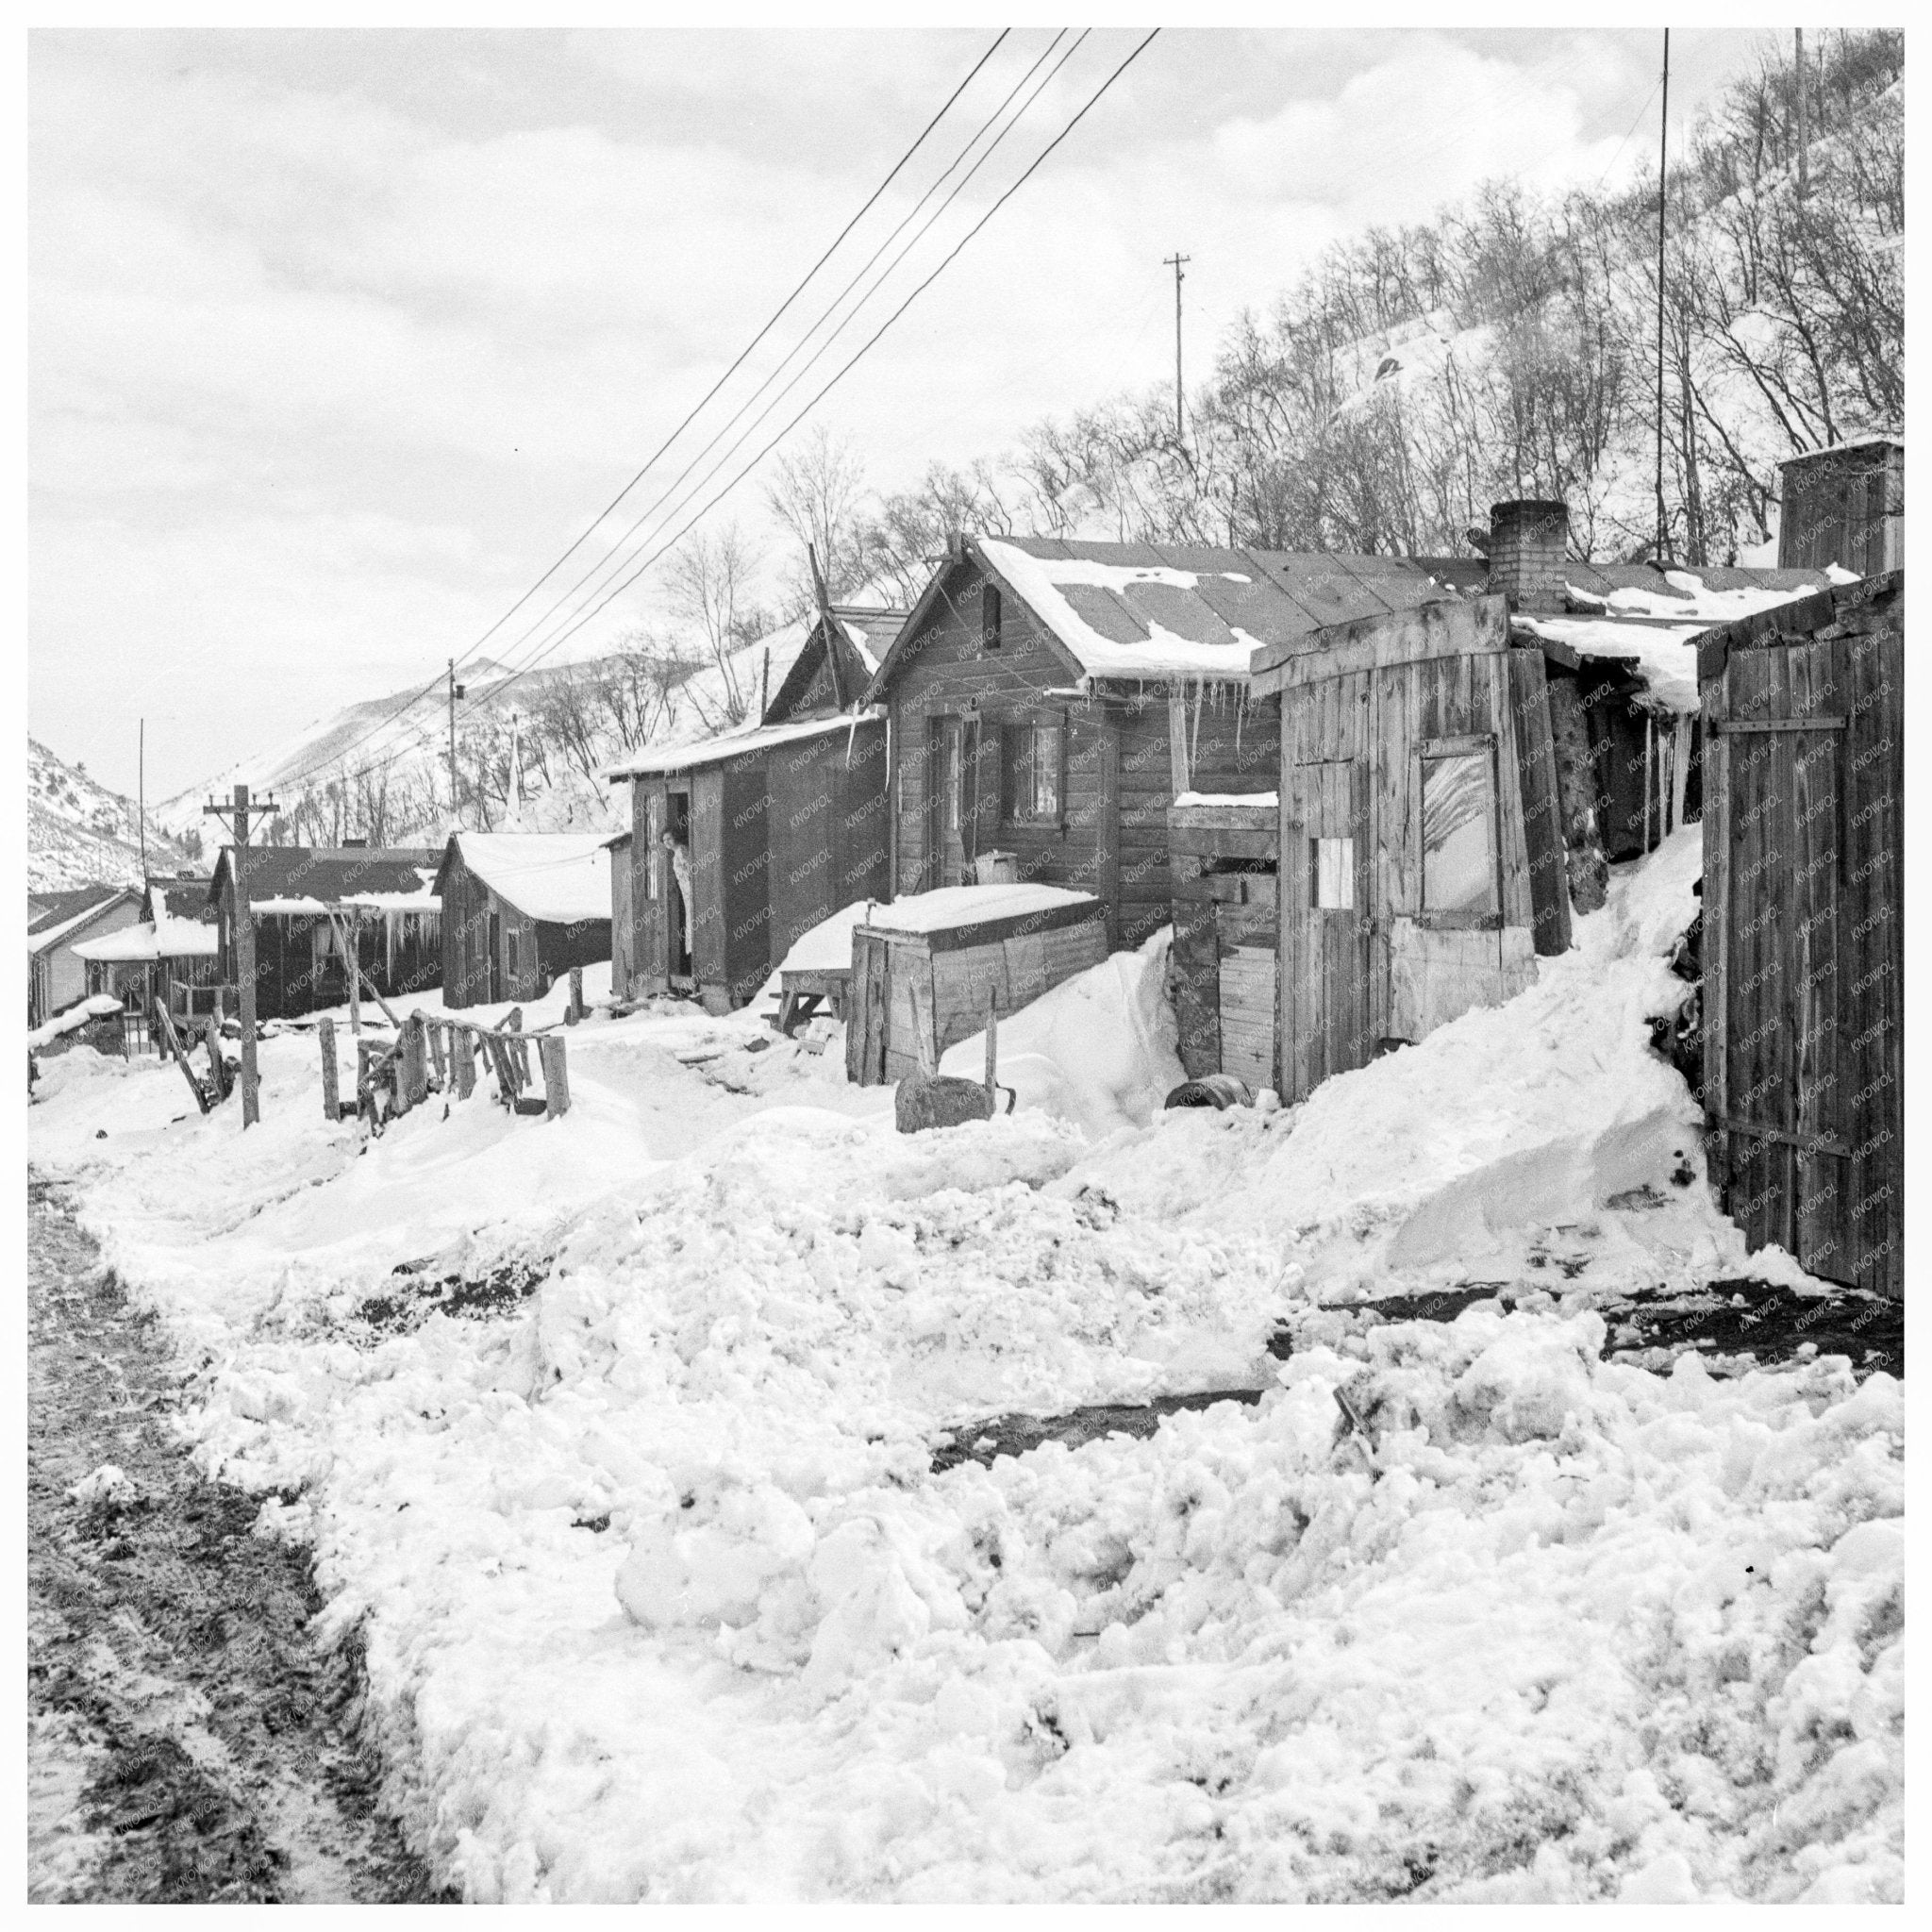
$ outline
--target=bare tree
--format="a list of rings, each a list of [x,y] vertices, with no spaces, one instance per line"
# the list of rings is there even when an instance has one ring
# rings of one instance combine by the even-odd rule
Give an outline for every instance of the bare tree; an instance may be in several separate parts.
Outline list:
[[[745,646],[770,628],[768,614],[755,602],[754,588],[760,558],[733,523],[712,533],[697,532],[672,553],[665,572],[674,615],[696,637],[707,670],[715,673],[718,693],[715,711],[724,723],[736,724],[744,718],[754,693],[752,681],[736,658]],[[691,699],[707,710],[696,691],[691,690]]]
[[[779,615],[788,621],[808,613],[817,602],[806,553],[808,545],[815,550],[832,599],[848,599],[863,590],[875,572],[868,537],[871,525],[863,463],[848,441],[834,437],[824,425],[814,425],[793,447],[777,457],[775,478],[765,492],[770,508],[796,542],[784,575]]]

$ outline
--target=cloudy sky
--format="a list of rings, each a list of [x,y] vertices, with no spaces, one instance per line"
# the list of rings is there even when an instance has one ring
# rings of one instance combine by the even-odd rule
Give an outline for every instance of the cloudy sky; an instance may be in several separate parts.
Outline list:
[[[953,33],[40,32],[31,50],[31,730],[108,783],[133,791],[137,717],[148,718],[150,796],[187,787],[351,701],[422,682],[485,634],[666,437],[842,226],[992,41],[991,29]],[[1492,174],[1558,187],[1636,168],[1655,147],[1657,32],[1167,32],[811,415],[858,445],[875,488],[1007,445],[1024,424],[1172,370],[1172,252],[1192,256],[1186,291],[1191,373],[1243,305],[1262,305],[1323,245],[1374,223],[1418,218]],[[1103,28],[1054,71],[1015,127],[826,357],[689,505],[695,510],[783,425],[1023,170],[1141,37]],[[647,507],[827,303],[1049,46],[1049,28],[1015,29],[824,273],[607,534]],[[1689,31],[1673,35],[1673,126],[1757,54],[1753,34]],[[649,575],[564,651],[647,612]],[[522,640],[534,605],[489,641],[490,656],[519,662],[547,633]],[[712,514],[761,517],[757,470]]]

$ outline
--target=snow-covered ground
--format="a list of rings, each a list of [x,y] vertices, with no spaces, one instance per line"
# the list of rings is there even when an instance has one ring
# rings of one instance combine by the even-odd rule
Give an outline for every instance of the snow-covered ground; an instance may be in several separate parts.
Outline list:
[[[1689,1358],[1668,1376],[1601,1359],[1600,1292],[1744,1271],[1740,1240],[1711,1204],[1684,1086],[1645,1046],[1645,1018],[1675,994],[1662,955],[1691,908],[1694,829],[1617,886],[1534,989],[1274,1112],[1157,1111],[1173,1042],[1158,947],[1111,959],[1000,1029],[1015,1115],[908,1138],[892,1131],[891,1091],[847,1088],[840,1051],[773,1040],[755,1014],[596,1016],[570,1033],[572,1112],[559,1122],[508,1117],[484,1097],[418,1109],[375,1140],[322,1119],[312,1036],[264,1041],[261,1126],[187,1113],[179,1074],[74,1052],[49,1066],[31,1122],[34,1161],[73,1179],[110,1261],[164,1316],[194,1374],[189,1429],[207,1465],[264,1493],[262,1531],[313,1540],[333,1634],[360,1627],[391,1802],[437,1871],[477,1899],[1872,1899],[1902,1892],[1902,1397],[1896,1381],[1829,1359],[1722,1378]],[[1220,1388],[1269,1392],[1170,1419],[1157,1433],[930,1472],[941,1432],[992,1415]],[[1311,1305],[1462,1280],[1546,1284],[1547,1296],[1360,1332]],[[538,1273],[529,1297],[476,1320],[411,1298],[424,1281]],[[1369,1417],[1374,1452],[1337,1429],[1339,1388]]]

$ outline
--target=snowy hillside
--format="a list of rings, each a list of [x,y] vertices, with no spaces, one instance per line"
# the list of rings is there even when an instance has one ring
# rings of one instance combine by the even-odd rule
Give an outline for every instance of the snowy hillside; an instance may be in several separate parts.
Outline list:
[[[70,766],[41,742],[28,738],[28,890],[49,890],[95,884],[139,884],[142,875],[139,810],[136,802],[100,786],[78,766]],[[149,812],[148,851],[150,869],[160,873],[194,869],[199,844],[165,835],[154,811]],[[181,822],[183,831],[199,830],[198,800],[195,815]]]

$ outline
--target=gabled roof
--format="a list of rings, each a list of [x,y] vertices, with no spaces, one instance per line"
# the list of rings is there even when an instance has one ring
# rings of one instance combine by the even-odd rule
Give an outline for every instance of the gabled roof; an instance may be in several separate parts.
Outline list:
[[[297,909],[316,908],[371,893],[420,895],[424,890],[423,871],[435,868],[441,854],[435,848],[419,848],[249,846],[245,874],[251,906],[262,902],[303,903]],[[209,900],[219,900],[231,883],[232,846],[223,846],[207,891]]]
[[[33,936],[64,924],[94,907],[116,899],[126,888],[100,884],[73,889],[29,893],[28,935]]]
[[[458,862],[507,904],[541,924],[570,924],[611,919],[610,857],[606,833],[482,833],[463,831],[452,835],[436,877],[436,890],[446,896],[446,880],[453,862]]]
[[[29,922],[27,944],[30,957],[47,952],[75,938],[123,904],[138,907],[140,895],[131,888],[93,888],[59,894],[59,902]]]
[[[841,693],[847,707],[858,702],[908,615],[902,610],[835,605],[830,608],[838,629],[835,644]],[[808,639],[765,707],[761,723],[769,724],[787,722],[797,716],[808,690],[825,663],[826,642],[823,622],[814,616]]]
[[[1255,650],[1295,641],[1325,625],[1415,607],[1455,592],[1413,562],[1397,558],[1290,553],[1226,547],[1009,537],[968,537],[939,568],[901,629],[866,695],[876,701],[941,595],[948,575],[965,561],[975,564],[1037,618],[1071,677],[1127,682],[1175,679],[1245,683]]]

